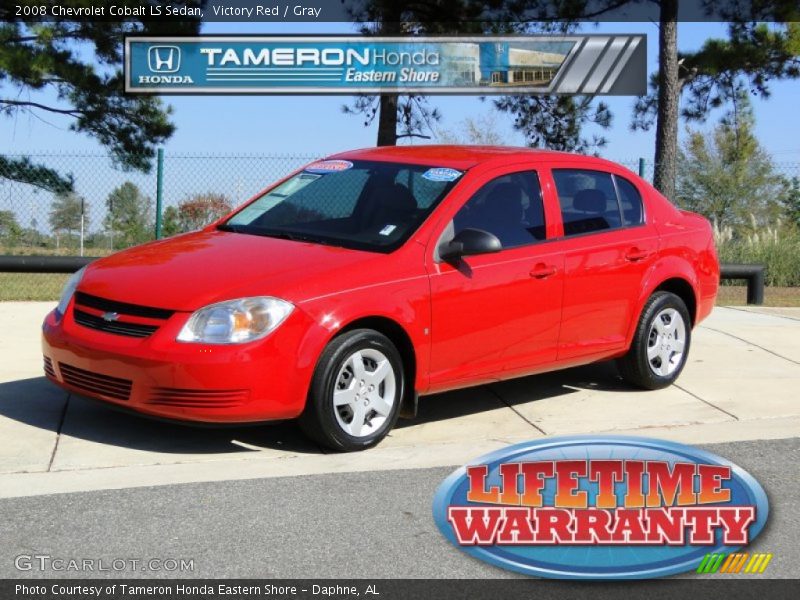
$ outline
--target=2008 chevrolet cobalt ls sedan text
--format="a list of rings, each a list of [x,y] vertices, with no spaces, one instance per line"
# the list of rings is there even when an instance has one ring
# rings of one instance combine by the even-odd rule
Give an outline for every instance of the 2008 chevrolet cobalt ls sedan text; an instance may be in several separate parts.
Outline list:
[[[45,370],[49,378],[69,390],[150,415],[187,421],[235,423],[297,418],[307,434],[328,447],[346,451],[373,446],[387,434],[401,413],[415,413],[417,396],[617,357],[622,376],[635,386],[656,390],[675,381],[686,362],[693,327],[711,312],[717,291],[719,270],[710,224],[700,216],[675,208],[648,184],[624,168],[602,159],[526,149],[430,146],[376,148],[345,153],[307,165],[206,229],[141,246],[99,260],[72,276],[56,309],[45,318],[43,338]]]

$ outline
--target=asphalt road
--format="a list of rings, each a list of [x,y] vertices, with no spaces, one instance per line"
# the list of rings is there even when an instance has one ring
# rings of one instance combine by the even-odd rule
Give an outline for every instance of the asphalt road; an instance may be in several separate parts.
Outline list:
[[[432,468],[199,483],[16,498],[0,500],[0,578],[35,577],[87,577],[298,578],[502,578],[518,576],[464,556],[444,540],[433,523],[431,509],[432,494],[451,468]],[[800,485],[797,466],[800,461],[800,437],[785,440],[740,442],[702,446],[737,463],[759,479],[770,497],[771,515],[766,529],[751,548],[775,554],[766,575],[794,579],[800,575]],[[193,559],[194,570],[182,573],[141,571],[93,572],[17,571],[15,556],[36,554],[69,559],[103,559],[108,566],[112,559]]]

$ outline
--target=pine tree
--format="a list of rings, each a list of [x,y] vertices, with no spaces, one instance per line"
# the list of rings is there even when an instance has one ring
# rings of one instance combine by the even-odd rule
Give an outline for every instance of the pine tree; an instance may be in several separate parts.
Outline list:
[[[181,21],[157,22],[128,19],[123,22],[95,22],[79,20],[42,21],[37,17],[16,17],[13,3],[4,3],[0,8],[0,80],[4,84],[0,99],[0,115],[15,118],[23,113],[48,114],[49,118],[64,119],[72,131],[90,136],[107,148],[116,164],[124,169],[149,170],[156,147],[170,137],[174,130],[170,117],[171,110],[158,97],[125,95],[122,67],[124,37],[131,34],[144,35],[190,35],[199,32],[199,20],[187,18]],[[0,177],[30,184],[59,194],[73,190],[72,177],[50,168],[34,164],[27,158],[0,157]],[[58,4],[65,8],[86,7],[84,0],[64,0]],[[139,7],[139,0],[119,0],[117,6]],[[202,0],[189,0],[183,4],[199,6]]]
[[[751,105],[746,93],[740,93],[734,101],[733,107],[711,132],[690,131],[687,141],[679,156],[679,173],[676,189],[676,200],[679,205],[702,214],[720,225],[737,228],[769,225],[779,216],[781,199],[786,195],[786,181],[775,170],[771,157],[759,143],[754,133],[755,122]]]

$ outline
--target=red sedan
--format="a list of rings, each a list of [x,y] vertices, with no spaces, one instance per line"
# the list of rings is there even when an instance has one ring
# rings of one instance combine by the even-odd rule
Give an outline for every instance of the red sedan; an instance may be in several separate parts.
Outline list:
[[[654,390],[672,384],[685,366],[693,327],[711,312],[717,291],[719,270],[710,224],[700,216],[675,208],[645,181],[616,164],[597,158],[528,149],[427,146],[374,148],[343,153],[308,165],[272,186],[223,219],[199,231],[136,247],[96,261],[72,277],[57,308],[44,320],[43,337],[45,372],[52,381],[74,392],[152,416],[196,422],[235,423],[298,418],[306,434],[337,451],[370,447],[386,436],[400,414],[415,414],[417,396],[615,358],[623,377],[635,386]]]

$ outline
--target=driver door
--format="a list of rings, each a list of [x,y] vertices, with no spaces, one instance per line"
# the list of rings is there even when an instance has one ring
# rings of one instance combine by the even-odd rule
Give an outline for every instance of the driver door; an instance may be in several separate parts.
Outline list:
[[[546,232],[542,193],[537,172],[530,170],[500,173],[492,178],[467,200],[443,231],[439,243],[447,241],[464,228],[481,229],[495,235],[502,243],[502,251],[444,261],[434,257],[430,270],[432,317],[430,386],[433,391],[515,376],[535,371],[537,366],[554,361],[557,353],[562,296],[564,264],[564,255],[545,242]]]

